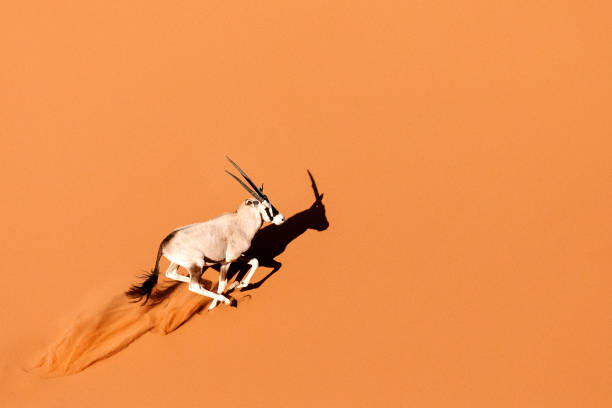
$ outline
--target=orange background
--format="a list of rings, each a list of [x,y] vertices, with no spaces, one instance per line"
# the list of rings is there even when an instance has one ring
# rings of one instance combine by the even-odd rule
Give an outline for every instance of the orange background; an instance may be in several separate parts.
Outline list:
[[[209,1],[57,2],[5,2],[0,9],[0,96],[2,261],[0,401],[4,406],[279,406],[612,407],[611,308],[612,103],[610,7],[584,2],[348,2],[239,2]],[[151,268],[159,241],[173,228],[234,210],[246,194],[226,174],[228,153],[259,182],[264,182],[273,202],[287,217],[308,207],[314,200],[305,168],[312,170],[326,205],[330,228],[325,232],[306,231],[278,258],[284,265],[242,305],[200,313],[167,337],[149,333],[121,352],[73,376],[45,380],[22,371],[23,362],[55,332],[61,320],[98,292],[112,296],[126,289],[141,270]],[[256,282],[268,272],[264,267],[253,277]]]

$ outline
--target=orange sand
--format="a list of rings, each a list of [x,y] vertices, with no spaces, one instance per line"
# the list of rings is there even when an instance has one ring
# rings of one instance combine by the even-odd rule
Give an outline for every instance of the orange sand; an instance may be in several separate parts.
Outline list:
[[[611,243],[612,223],[612,103],[610,6],[578,2],[301,2],[118,2],[58,2],[5,2],[0,11],[0,96],[2,268],[0,307],[0,407],[219,406],[244,407],[456,407],[612,407]],[[296,237],[274,259],[283,265],[256,289],[236,293],[237,307],[221,306],[211,312],[181,285],[151,309],[125,303],[122,294],[143,270],[151,268],[159,242],[171,229],[236,209],[245,194],[223,171],[228,165],[223,156],[228,153],[256,179],[287,218],[310,207],[314,198],[306,170],[310,168],[324,197],[329,228],[324,231],[308,230]],[[255,274],[258,283],[272,270],[268,265]],[[214,285],[218,274],[210,269],[204,277]]]

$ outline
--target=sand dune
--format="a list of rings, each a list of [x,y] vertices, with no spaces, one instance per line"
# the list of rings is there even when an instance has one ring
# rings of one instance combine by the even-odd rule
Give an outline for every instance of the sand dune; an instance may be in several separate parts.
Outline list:
[[[4,2],[0,16],[0,167],[2,244],[0,248],[0,407],[328,407],[612,407],[611,247],[612,101],[610,4],[582,2],[316,2],[223,2],[187,0],[179,2],[59,2]],[[177,285],[156,303],[141,308],[122,297],[141,271],[151,268],[159,243],[172,229],[235,210],[247,196],[227,174],[226,153],[241,164],[288,219],[284,225],[263,227],[252,249],[262,261],[248,291],[234,293],[237,304],[206,311],[206,300]],[[307,168],[313,173],[325,207],[317,208]],[[203,277],[214,287],[218,274],[210,269]]]

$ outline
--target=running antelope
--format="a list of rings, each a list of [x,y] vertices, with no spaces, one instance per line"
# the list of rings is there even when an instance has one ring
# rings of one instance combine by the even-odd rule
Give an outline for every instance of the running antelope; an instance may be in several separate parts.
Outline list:
[[[236,212],[223,214],[208,221],[180,227],[171,232],[160,244],[154,269],[144,276],[145,280],[140,284],[133,285],[126,293],[128,297],[139,301],[144,298],[144,305],[147,302],[158,280],[160,258],[163,256],[171,262],[165,273],[166,278],[189,283],[189,291],[212,298],[209,310],[213,309],[219,301],[230,305],[229,299],[223,295],[227,282],[227,274],[230,264],[242,258],[242,254],[248,250],[254,236],[264,222],[271,222],[278,226],[284,222],[284,217],[271,203],[267,196],[263,193],[263,185],[259,188],[236,163],[226,156],[228,160],[246,180],[250,187],[232,173],[225,171],[255,198],[243,201]],[[220,272],[217,293],[207,290],[200,285],[200,278],[206,267],[220,264]],[[235,286],[242,288],[247,286],[258,264],[257,258],[247,260],[251,267],[244,280]],[[189,272],[189,278],[177,272],[180,265]]]

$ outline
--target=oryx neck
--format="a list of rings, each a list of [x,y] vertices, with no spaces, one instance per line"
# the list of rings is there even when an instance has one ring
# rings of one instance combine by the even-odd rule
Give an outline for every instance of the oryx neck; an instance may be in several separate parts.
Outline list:
[[[259,229],[263,223],[263,220],[259,211],[250,211],[238,211],[237,215],[238,221],[243,230],[248,236],[252,238]]]

